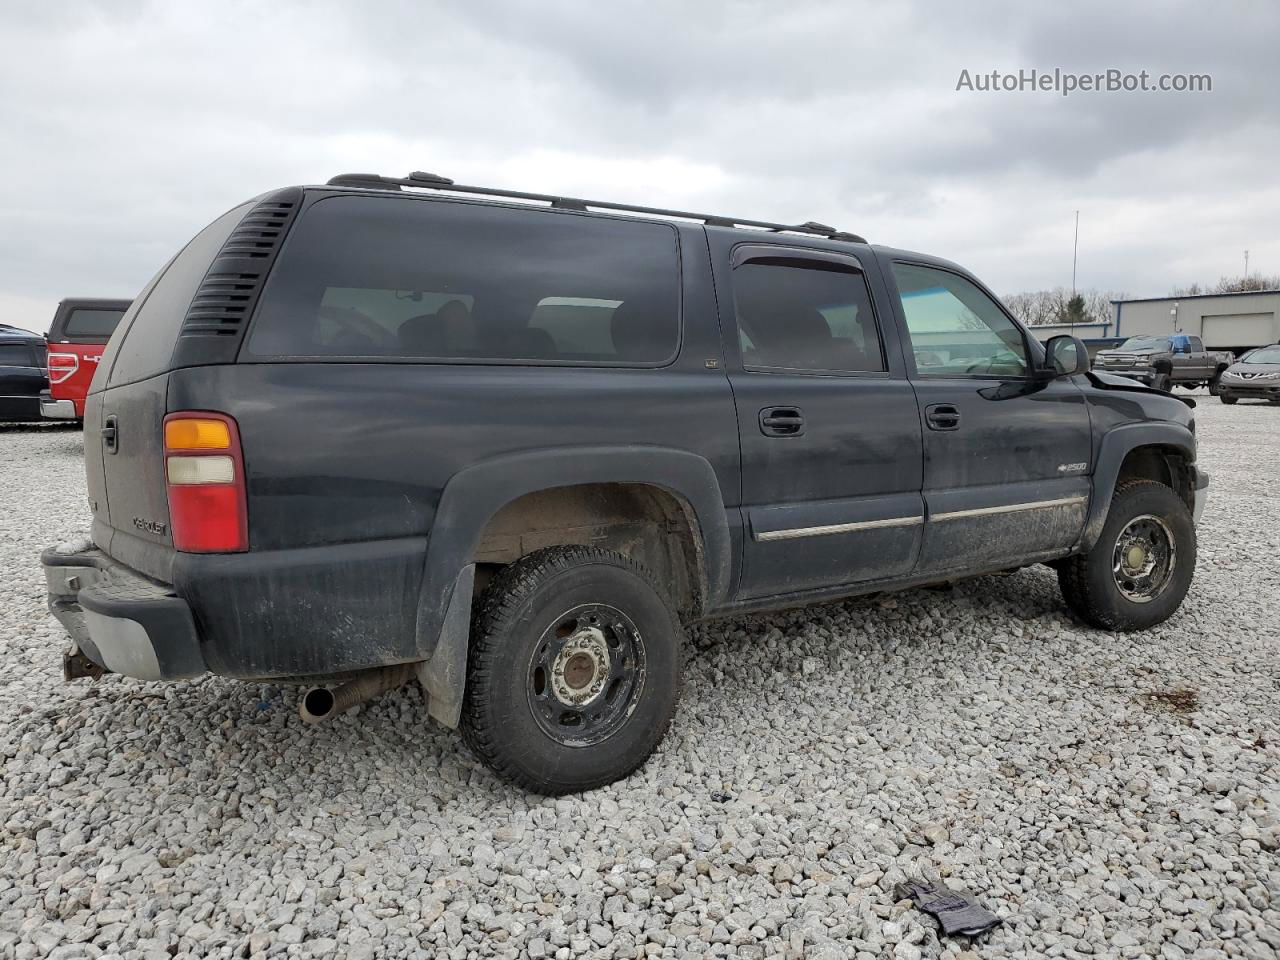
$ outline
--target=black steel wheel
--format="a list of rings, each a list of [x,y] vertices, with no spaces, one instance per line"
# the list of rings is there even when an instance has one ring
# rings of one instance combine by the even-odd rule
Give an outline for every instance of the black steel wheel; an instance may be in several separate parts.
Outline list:
[[[645,761],[664,736],[679,696],[681,628],[669,602],[640,564],[620,554],[593,547],[571,546],[541,550],[504,569],[487,588],[474,617],[461,729],[465,741],[476,756],[499,775],[526,789],[552,795],[588,790],[627,776]]]
[[[1152,514],[1143,514],[1129,521],[1121,530],[1116,538],[1113,550],[1113,578],[1117,588],[1125,598],[1135,603],[1148,603],[1158,598],[1169,585],[1177,562],[1176,541],[1165,519]]]
[[[529,663],[527,692],[531,710],[540,727],[553,741],[570,746],[587,746],[603,742],[621,728],[645,689],[645,647],[643,638],[633,621],[623,611],[604,603],[581,604],[552,621],[544,631]]]
[[[1144,629],[1165,621],[1177,610],[1191,585],[1196,559],[1196,532],[1188,506],[1166,485],[1150,480],[1129,480],[1117,485],[1100,538],[1088,552],[1070,557],[1057,565],[1060,587],[1067,604],[1083,621],[1101,628],[1120,631]]]

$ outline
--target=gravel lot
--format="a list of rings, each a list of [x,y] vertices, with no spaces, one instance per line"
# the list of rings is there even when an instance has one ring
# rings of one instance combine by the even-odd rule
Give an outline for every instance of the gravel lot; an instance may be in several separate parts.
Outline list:
[[[61,631],[46,613],[37,551],[85,528],[81,434],[65,428],[0,428],[0,643],[0,850],[0,957],[352,957],[985,957],[1040,956],[1277,957],[1280,943],[1280,408],[1245,403],[1230,409],[1206,398],[1198,411],[1203,463],[1214,475],[1193,592],[1177,618],[1146,635],[1114,636],[1078,626],[1064,612],[1052,573],[1043,567],[957,586],[700,626],[688,640],[685,702],[661,751],[630,780],[582,797],[546,801],[501,785],[466,755],[458,738],[426,720],[419,690],[410,687],[318,730],[298,722],[295,689],[209,679],[164,685],[117,678],[65,685],[60,678]],[[1006,918],[1003,927],[974,944],[938,939],[932,921],[893,900],[893,882],[912,872],[938,873]]]

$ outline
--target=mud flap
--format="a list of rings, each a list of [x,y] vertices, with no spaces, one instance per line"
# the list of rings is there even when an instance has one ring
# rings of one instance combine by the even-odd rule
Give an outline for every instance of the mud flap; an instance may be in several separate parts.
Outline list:
[[[459,723],[465,689],[465,681],[474,583],[475,565],[471,564],[463,568],[454,582],[438,639],[432,657],[417,666],[418,679],[428,694],[428,711],[430,716],[448,728],[456,728]]]

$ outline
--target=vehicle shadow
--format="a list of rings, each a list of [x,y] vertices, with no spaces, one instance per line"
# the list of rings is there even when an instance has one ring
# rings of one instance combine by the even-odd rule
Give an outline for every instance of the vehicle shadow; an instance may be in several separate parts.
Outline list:
[[[72,421],[51,421],[49,422],[0,422],[0,433],[69,433],[82,431],[82,424]]]
[[[47,709],[11,720],[4,740],[60,738],[71,749],[80,735],[101,735],[104,715],[110,716],[108,739],[125,748],[110,754],[105,767],[73,764],[86,784],[112,777],[160,785],[137,800],[158,810],[195,802],[223,807],[229,794],[248,807],[270,806],[281,830],[325,816],[326,805],[338,797],[349,816],[377,817],[388,804],[441,811],[465,798],[468,811],[489,810],[503,823],[514,811],[548,802],[502,782],[470,755],[458,734],[428,719],[424,691],[415,681],[322,725],[306,726],[297,713],[304,686],[208,677],[185,683],[157,684],[110,676],[94,682],[81,681]],[[833,697],[848,697],[847,676],[870,684],[889,661],[929,663],[946,652],[949,611],[959,606],[996,622],[1065,615],[1045,576],[1025,573],[1011,577],[987,577],[956,587],[884,595],[693,625],[685,634],[686,695],[670,733],[653,760],[628,779],[585,796],[592,799],[636,788],[637,783],[669,783],[686,764],[685,750],[726,717],[726,704],[759,703],[761,675],[784,676],[791,687],[825,683]],[[936,620],[936,637],[913,631],[900,641],[897,628],[906,614]]]

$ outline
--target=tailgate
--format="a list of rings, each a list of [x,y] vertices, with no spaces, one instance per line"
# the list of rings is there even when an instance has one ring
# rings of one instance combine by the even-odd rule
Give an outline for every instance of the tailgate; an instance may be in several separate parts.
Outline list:
[[[105,494],[106,509],[96,512],[110,526],[110,544],[99,543],[115,560],[157,579],[167,581],[173,553],[164,469],[163,432],[168,380],[168,373],[142,381],[112,388],[94,396],[86,414],[86,460],[97,438],[102,467],[101,491]],[[88,410],[101,419],[96,436],[91,439]],[[89,466],[91,499],[94,495],[93,466]]]

